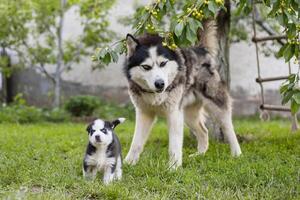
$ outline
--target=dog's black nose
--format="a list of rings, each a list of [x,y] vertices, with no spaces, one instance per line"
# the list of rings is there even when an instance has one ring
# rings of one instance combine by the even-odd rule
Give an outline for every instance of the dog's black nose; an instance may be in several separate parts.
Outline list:
[[[157,80],[156,80],[154,84],[156,88],[160,90],[164,88],[165,84],[163,80],[161,79]]]
[[[97,135],[96,134],[95,139],[97,142],[98,142],[102,141],[100,139],[100,137],[101,136]]]

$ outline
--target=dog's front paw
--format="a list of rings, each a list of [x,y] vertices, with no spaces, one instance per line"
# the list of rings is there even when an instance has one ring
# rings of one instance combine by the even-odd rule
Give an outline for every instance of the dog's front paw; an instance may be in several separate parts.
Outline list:
[[[168,169],[172,171],[175,170],[177,170],[180,166],[181,168],[181,163],[175,162],[171,162],[170,160],[169,164],[169,168]]]
[[[133,165],[137,164],[139,157],[138,155],[134,154],[135,155],[129,154],[128,154],[125,159],[124,162],[124,163],[129,165]]]
[[[182,166],[182,160],[181,159],[177,159],[171,158],[169,162],[169,170],[176,170],[180,167]]]
[[[241,148],[236,148],[238,149],[235,149],[231,151],[231,155],[234,157],[239,157],[242,153],[240,149]]]

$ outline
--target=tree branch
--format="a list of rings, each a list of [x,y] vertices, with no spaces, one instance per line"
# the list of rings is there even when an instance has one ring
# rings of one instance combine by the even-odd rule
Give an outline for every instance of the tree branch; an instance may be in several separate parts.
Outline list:
[[[255,11],[255,17],[256,15],[255,20],[256,24],[258,25],[266,32],[271,36],[278,35],[268,24],[263,21],[261,16],[260,15],[259,10],[258,12],[257,7],[254,7]],[[276,40],[279,44],[284,45],[285,43],[280,39],[276,39]]]
[[[45,74],[53,83],[55,83],[55,79],[54,76],[53,76],[46,70],[45,65],[44,63],[40,62],[39,61],[39,66],[35,66],[31,61],[30,64],[31,65],[38,68],[41,72]],[[27,49],[28,52],[29,46],[26,41],[22,41],[23,44]],[[39,60],[36,54],[33,53],[32,56],[33,54],[34,59],[38,61]]]
[[[55,83],[55,79],[54,76],[51,75],[46,69],[44,65],[44,63],[40,63],[40,64],[41,65],[37,66],[39,70],[40,69],[53,83]]]

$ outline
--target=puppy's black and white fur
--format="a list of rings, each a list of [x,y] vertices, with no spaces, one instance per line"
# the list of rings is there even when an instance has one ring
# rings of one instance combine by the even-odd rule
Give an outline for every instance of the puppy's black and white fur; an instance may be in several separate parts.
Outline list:
[[[119,124],[124,122],[126,118],[119,118],[111,122],[98,119],[94,121],[87,127],[87,131],[89,136],[89,142],[87,146],[86,152],[83,163],[83,174],[86,179],[92,180],[96,177],[97,171],[103,171],[104,173],[103,180],[104,184],[108,184],[115,179],[120,180],[122,176],[122,161],[121,146],[120,142],[118,138],[114,132],[114,128]]]

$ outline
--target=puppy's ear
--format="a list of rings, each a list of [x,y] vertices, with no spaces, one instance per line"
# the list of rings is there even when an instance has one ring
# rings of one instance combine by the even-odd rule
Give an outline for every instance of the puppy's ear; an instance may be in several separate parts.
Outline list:
[[[127,55],[128,57],[132,56],[135,51],[137,46],[139,46],[139,42],[138,41],[135,37],[130,34],[127,34],[126,38],[127,50]]]
[[[88,134],[92,131],[92,129],[93,123],[91,123],[87,126],[86,130]]]
[[[118,124],[122,123],[127,119],[123,118],[119,118],[117,119],[112,121],[111,124],[112,127],[110,128],[114,129]]]

